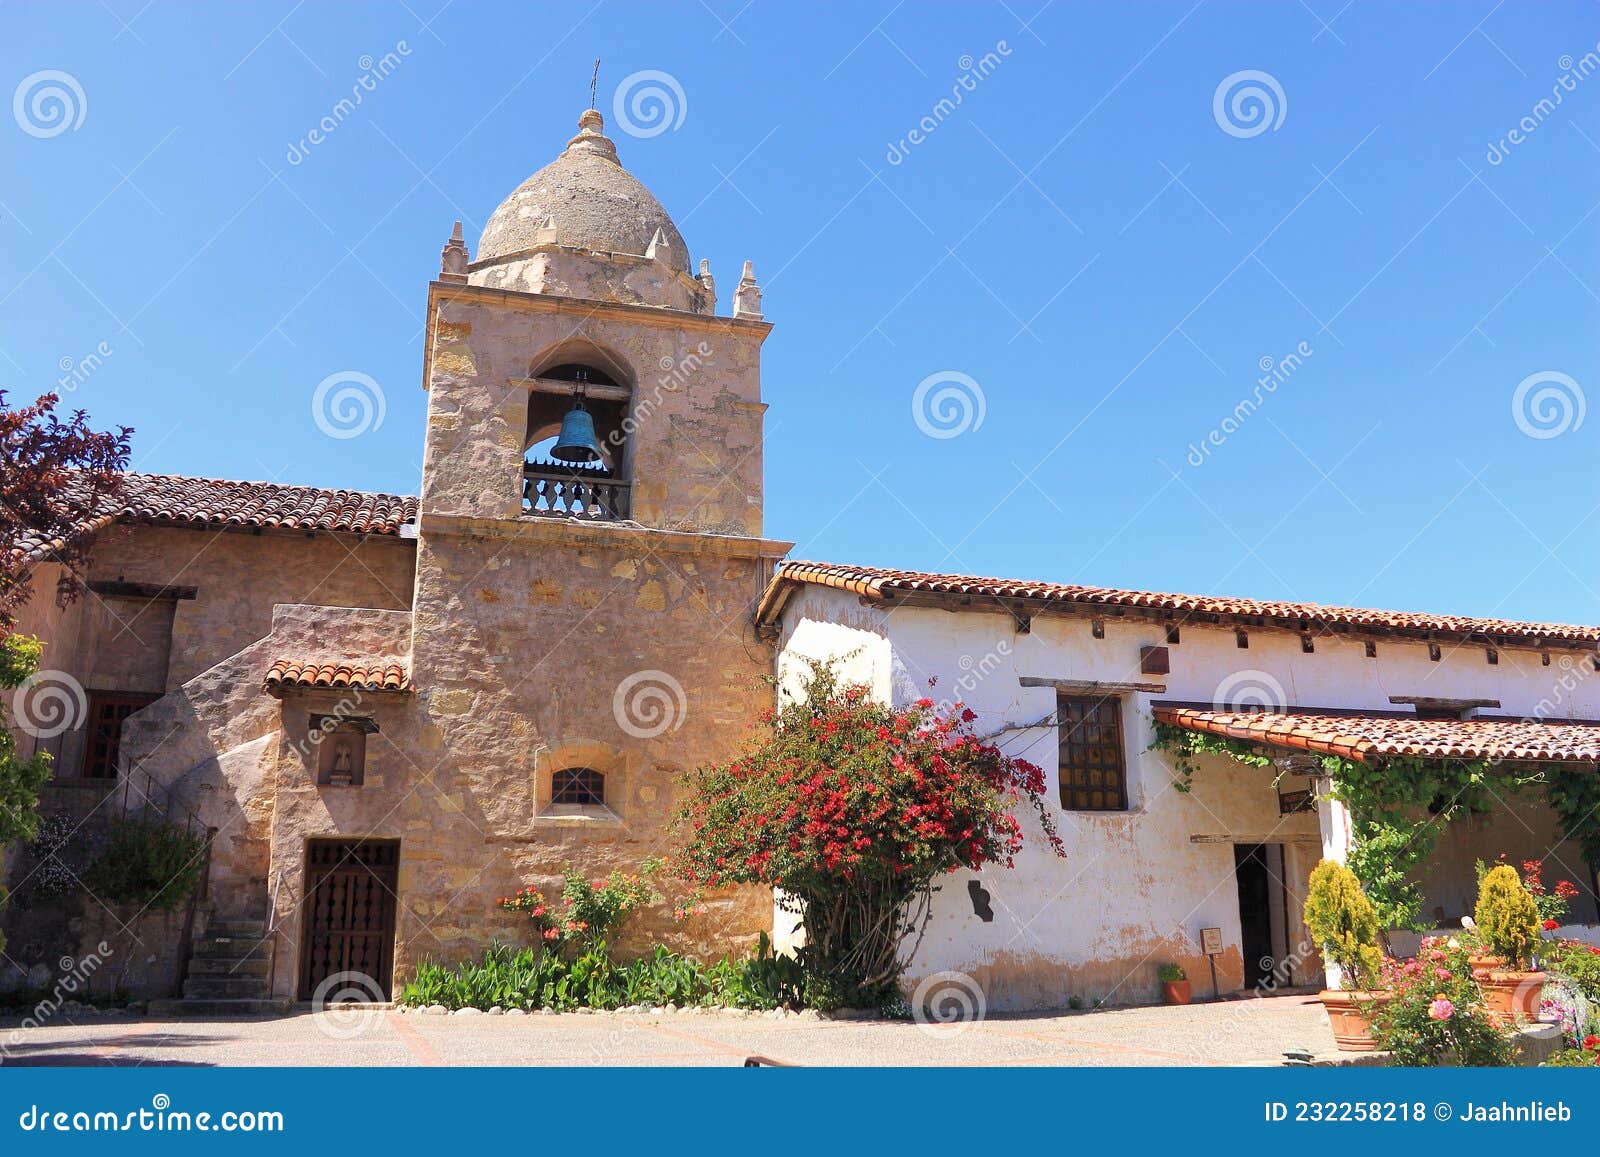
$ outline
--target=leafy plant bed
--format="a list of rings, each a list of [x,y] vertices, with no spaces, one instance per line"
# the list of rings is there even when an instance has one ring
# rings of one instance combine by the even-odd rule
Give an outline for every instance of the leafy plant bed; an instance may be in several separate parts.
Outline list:
[[[424,961],[400,995],[400,1004],[422,1007],[439,1006],[447,1010],[564,1011],[713,1006],[766,1010],[799,1005],[799,968],[791,959],[774,954],[764,933],[752,955],[736,960],[728,956],[708,965],[658,947],[653,954],[628,962],[613,961],[603,940],[570,959],[539,948],[516,948],[503,944],[491,945],[481,960],[450,968]]]
[[[564,1015],[588,1015],[610,1017],[718,1017],[732,1019],[756,1019],[822,1021],[861,1021],[893,1019],[876,1010],[834,1010],[828,1013],[815,1010],[772,1009],[768,1010],[739,1008],[723,1005],[701,1005],[684,1007],[636,1005],[613,1009],[597,1009],[582,1007],[566,1011]],[[560,1010],[549,1007],[531,1010],[493,1006],[488,1009],[466,1008],[451,1010],[442,1005],[404,1006],[398,1008],[403,1013],[415,1015],[492,1016],[524,1017],[529,1015],[546,1016],[563,1015]]]

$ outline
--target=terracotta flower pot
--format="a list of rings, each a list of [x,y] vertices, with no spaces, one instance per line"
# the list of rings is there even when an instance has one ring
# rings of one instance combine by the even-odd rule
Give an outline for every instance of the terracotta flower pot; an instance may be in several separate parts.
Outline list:
[[[1191,1003],[1191,982],[1187,979],[1172,981],[1161,981],[1165,1004],[1172,1005],[1187,1005]]]
[[[1504,969],[1507,963],[1505,959],[1494,955],[1478,953],[1471,953],[1468,958],[1473,979],[1481,984],[1486,981],[1490,972],[1497,969]]]
[[[1377,1050],[1377,1042],[1371,1031],[1371,1017],[1393,998],[1391,993],[1380,991],[1323,990],[1319,996],[1326,1009],[1338,1048],[1342,1051],[1369,1052]]]
[[[1505,1027],[1520,1021],[1533,1022],[1538,1020],[1541,994],[1548,975],[1543,972],[1500,969],[1488,970],[1486,977],[1479,980],[1487,1013],[1495,1024]]]

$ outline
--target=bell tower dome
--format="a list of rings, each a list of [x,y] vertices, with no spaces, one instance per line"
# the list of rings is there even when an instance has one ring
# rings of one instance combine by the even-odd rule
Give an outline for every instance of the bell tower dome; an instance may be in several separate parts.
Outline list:
[[[579,116],[579,130],[558,157],[523,182],[493,213],[484,230],[468,274],[469,283],[493,288],[667,308],[696,313],[711,312],[715,299],[692,273],[684,238],[658,200],[619,161],[615,144],[604,134],[604,118],[591,107]]]

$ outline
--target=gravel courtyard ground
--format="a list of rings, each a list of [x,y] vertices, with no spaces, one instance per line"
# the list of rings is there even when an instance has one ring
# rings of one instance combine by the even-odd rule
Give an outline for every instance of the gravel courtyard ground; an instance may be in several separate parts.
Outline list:
[[[333,1015],[306,1012],[277,1018],[152,1020],[118,1015],[56,1020],[24,1030],[15,1019],[0,1021],[0,1057],[5,1065],[402,1066],[406,1065],[615,1066],[737,1066],[753,1055],[795,1065],[1066,1065],[1093,1066],[1277,1065],[1290,1048],[1330,1055],[1335,1047],[1321,1007],[1313,995],[1292,995],[1195,1005],[992,1017],[975,1024],[940,1028],[888,1021],[826,1021],[804,1016],[769,1017],[698,1013],[495,1016],[432,1015],[365,1008]]]

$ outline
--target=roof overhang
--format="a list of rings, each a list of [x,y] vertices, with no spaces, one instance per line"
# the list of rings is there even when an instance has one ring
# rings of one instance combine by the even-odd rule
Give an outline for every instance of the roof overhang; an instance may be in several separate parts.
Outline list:
[[[1152,705],[1156,723],[1283,750],[1333,756],[1376,765],[1393,758],[1477,760],[1518,763],[1600,764],[1600,719],[1552,722],[1512,718],[1432,719],[1404,715],[1292,709],[1288,711],[1219,711],[1171,705]]]
[[[263,681],[263,690],[279,698],[291,693],[342,692],[405,694],[414,691],[408,669],[399,662],[379,660],[364,663],[346,662],[324,662],[279,659],[272,665]]]
[[[1600,662],[1600,626],[1543,623],[1156,592],[848,566],[791,560],[781,564],[757,605],[757,630],[774,635],[786,605],[801,587],[808,584],[854,593],[864,605],[888,609],[911,607],[999,612],[1016,618],[1055,614],[1102,620],[1153,622],[1168,625],[1294,632],[1304,638],[1339,638],[1465,644],[1501,649],[1580,651]]]

